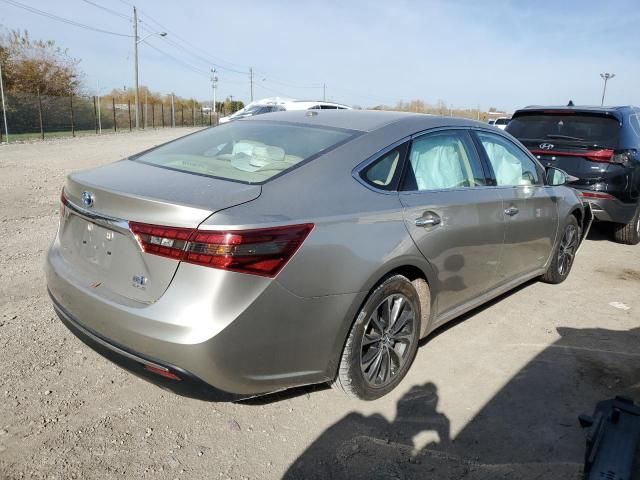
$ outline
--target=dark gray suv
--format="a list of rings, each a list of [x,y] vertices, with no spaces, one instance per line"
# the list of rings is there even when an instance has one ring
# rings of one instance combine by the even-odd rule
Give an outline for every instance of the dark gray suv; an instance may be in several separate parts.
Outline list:
[[[630,106],[610,107],[594,107],[576,106],[550,107],[534,106],[518,110],[505,130],[520,140],[546,167],[556,167],[579,179],[571,184],[579,190],[584,200],[591,204],[595,218],[612,224],[615,241],[627,244],[638,244],[640,240],[640,108]]]

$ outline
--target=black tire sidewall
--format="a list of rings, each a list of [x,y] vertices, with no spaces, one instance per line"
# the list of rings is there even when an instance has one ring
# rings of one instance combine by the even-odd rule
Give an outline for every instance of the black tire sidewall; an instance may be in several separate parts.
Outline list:
[[[351,347],[349,353],[349,358],[342,360],[347,360],[349,365],[348,372],[351,382],[351,387],[359,398],[366,400],[374,400],[393,390],[402,380],[411,366],[416,355],[419,337],[421,316],[419,296],[415,288],[409,280],[402,276],[392,276],[375,289],[362,307],[350,332]],[[407,360],[389,384],[379,388],[373,387],[366,382],[362,373],[360,365],[361,346],[366,323],[374,309],[387,297],[395,293],[399,293],[405,296],[411,303],[415,313],[414,338],[410,346]]]

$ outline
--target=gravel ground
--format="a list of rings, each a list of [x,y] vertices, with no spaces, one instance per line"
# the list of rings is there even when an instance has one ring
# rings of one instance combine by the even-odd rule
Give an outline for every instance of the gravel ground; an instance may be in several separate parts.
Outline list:
[[[560,286],[530,283],[473,312],[423,342],[411,371],[399,388],[383,399],[368,403],[349,399],[323,386],[301,388],[241,403],[216,404],[183,398],[164,391],[117,368],[87,348],[59,323],[46,295],[43,273],[44,255],[57,227],[59,194],[65,175],[74,170],[100,165],[187,133],[186,129],[107,135],[0,147],[0,478],[138,478],[177,479],[366,478],[581,478],[585,433],[577,424],[578,413],[591,413],[596,401],[623,393],[640,399],[640,248],[613,244],[599,229],[594,231],[577,258],[571,277]]]

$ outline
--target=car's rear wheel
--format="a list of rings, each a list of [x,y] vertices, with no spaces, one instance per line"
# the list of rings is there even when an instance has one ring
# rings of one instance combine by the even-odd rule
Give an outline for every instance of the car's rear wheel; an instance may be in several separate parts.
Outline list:
[[[640,243],[640,204],[639,204],[633,217],[627,224],[614,224],[613,231],[614,240],[619,243],[633,245]]]
[[[341,356],[338,374],[332,385],[349,395],[365,400],[374,400],[384,395],[397,386],[406,374],[415,357],[419,338],[421,313],[420,299],[415,287],[405,276],[396,275],[388,278],[372,291],[359,313],[350,331]]]
[[[545,283],[557,284],[563,282],[568,276],[571,270],[573,263],[580,241],[581,231],[577,220],[574,215],[570,215],[567,220],[561,234],[561,239],[553,255],[552,260],[546,272],[541,278]]]

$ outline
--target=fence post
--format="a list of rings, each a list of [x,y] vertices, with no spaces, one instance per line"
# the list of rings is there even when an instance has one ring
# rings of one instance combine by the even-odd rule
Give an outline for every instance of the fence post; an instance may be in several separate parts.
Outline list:
[[[195,127],[195,105],[192,101],[192,126]]]
[[[132,131],[132,127],[131,108],[131,102],[129,98],[128,101],[128,110],[129,128],[130,133]]]
[[[112,97],[112,104],[113,120],[113,124],[114,132],[117,132],[116,115],[115,101],[115,97]]]
[[[181,105],[181,126],[184,127],[184,105]]]
[[[42,105],[39,87],[37,89],[38,104],[39,122],[40,127],[41,139],[44,140],[43,118],[42,115]]]
[[[171,109],[172,117],[172,128],[175,128],[175,102],[174,95],[172,92],[171,99],[171,103],[172,111]]]
[[[153,103],[151,103],[152,109],[152,128],[156,129],[155,128],[155,104]]]
[[[203,109],[201,105],[200,110],[201,122],[201,126],[204,126],[204,122]]]
[[[164,109],[164,101],[162,101],[161,106],[161,110],[162,124],[162,128],[166,127],[165,126]]]
[[[98,134],[98,128],[97,111],[96,98],[97,97],[93,96],[94,115],[95,133]]]
[[[75,129],[74,118],[73,99],[73,94],[71,94],[70,97],[70,104],[71,124],[71,129],[72,137],[75,137]]]

